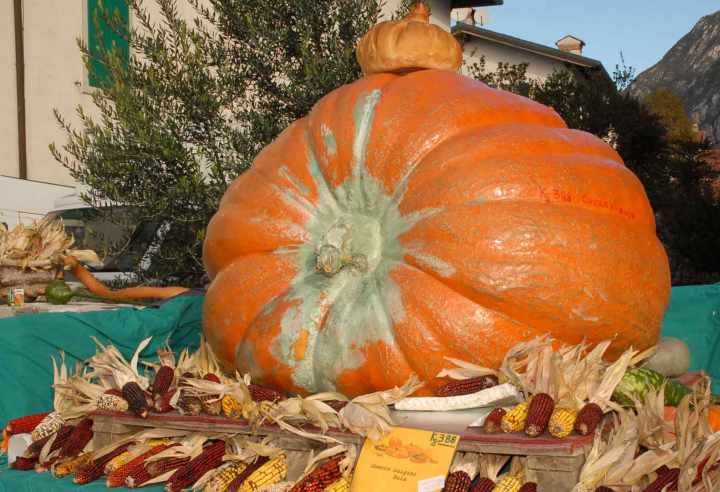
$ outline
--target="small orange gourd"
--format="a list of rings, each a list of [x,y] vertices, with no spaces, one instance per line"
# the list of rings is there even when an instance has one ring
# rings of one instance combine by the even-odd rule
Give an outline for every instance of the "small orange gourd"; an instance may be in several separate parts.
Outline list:
[[[292,124],[257,156],[252,167],[231,184],[208,227],[203,259],[211,281],[204,308],[204,333],[226,367],[249,373],[265,385],[303,394],[334,389],[351,396],[400,385],[414,372],[433,389],[437,372],[446,365],[445,356],[497,367],[507,350],[518,342],[546,333],[568,343],[613,339],[613,355],[631,345],[640,350],[655,344],[669,295],[669,268],[665,251],[656,236],[654,216],[642,185],[612,148],[591,134],[569,129],[552,109],[462,76],[445,65],[458,47],[450,34],[431,31],[436,52],[424,51],[425,63],[419,63],[415,44],[408,65],[402,64],[402,46],[383,33],[415,32],[421,44],[428,21],[417,11],[402,24],[380,24],[361,41],[358,56],[370,74],[327,95],[318,102],[309,115]]]

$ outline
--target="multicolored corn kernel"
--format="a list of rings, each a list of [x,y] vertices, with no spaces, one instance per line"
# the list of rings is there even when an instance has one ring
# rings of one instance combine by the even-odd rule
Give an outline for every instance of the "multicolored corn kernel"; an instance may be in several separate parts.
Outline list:
[[[352,476],[344,476],[334,482],[326,488],[323,492],[349,492],[351,486],[352,480]]]
[[[147,397],[145,392],[136,381],[130,381],[124,385],[122,389],[123,397],[128,403],[130,411],[131,411],[137,416],[141,418],[147,418],[149,411],[149,406]]]
[[[32,433],[37,426],[49,415],[49,412],[43,412],[16,418],[8,421],[5,427],[5,431],[9,434]]]
[[[101,410],[115,412],[126,412],[129,407],[128,403],[122,396],[118,396],[113,394],[104,394],[99,396],[96,402],[96,406],[98,410]]]
[[[492,492],[495,487],[495,482],[490,479],[486,477],[478,477],[471,486],[470,492]]]
[[[258,456],[255,461],[247,465],[246,468],[241,471],[234,477],[225,490],[225,492],[237,492],[251,474],[269,461],[269,458],[265,456]]]
[[[222,411],[225,416],[229,418],[236,419],[240,419],[242,416],[242,405],[231,395],[225,395],[221,401]]]
[[[290,492],[311,492],[322,491],[327,487],[339,479],[342,475],[339,464],[345,455],[339,455],[328,460],[299,481],[290,490]]]
[[[153,478],[165,473],[175,470],[189,462],[190,458],[186,457],[182,458],[165,458],[142,465],[131,472],[125,480],[125,485],[129,488],[135,488],[140,487]]]
[[[30,458],[24,457],[19,455],[10,465],[10,469],[21,470],[33,470],[38,461],[36,457]]]
[[[525,431],[526,435],[533,437],[537,437],[543,433],[546,429],[555,407],[554,399],[549,395],[545,393],[538,393],[533,396],[529,404],[528,413],[526,420]]]
[[[184,414],[194,416],[200,415],[202,412],[202,401],[198,397],[190,395],[182,395],[178,401],[178,407],[180,411]]]
[[[62,478],[75,472],[79,467],[84,465],[92,459],[93,453],[91,452],[87,452],[73,458],[69,458],[62,461],[57,462],[52,466],[51,470],[54,476],[58,478]]]
[[[236,477],[247,468],[247,464],[240,461],[238,461],[231,464],[215,475],[210,480],[204,487],[203,492],[224,492]]]
[[[174,368],[163,364],[157,371],[153,380],[151,388],[151,393],[155,396],[161,395],[167,392],[170,388],[174,379]]]
[[[515,406],[502,417],[501,426],[502,430],[507,433],[516,432],[520,432],[524,429],[528,414],[529,402],[525,401]]]
[[[66,444],[74,430],[75,426],[69,424],[65,424],[59,429],[55,435],[55,438],[50,446],[49,450],[49,454],[61,449]]]
[[[500,478],[497,482],[492,492],[519,492],[519,491],[523,484],[519,477],[507,474]]]
[[[521,486],[518,492],[537,492],[537,484],[534,482],[527,482]]]
[[[437,396],[443,397],[452,396],[457,396],[475,393],[498,385],[498,378],[494,375],[485,375],[462,380],[457,380],[451,381],[439,388],[436,392]]]
[[[575,431],[580,435],[588,435],[593,433],[601,421],[603,416],[603,411],[596,403],[587,403],[578,413],[574,426]]]
[[[548,431],[552,437],[563,438],[569,436],[572,432],[577,417],[577,413],[574,409],[565,407],[556,407],[552,415],[548,424]]]
[[[44,417],[34,428],[31,433],[31,437],[32,441],[36,441],[46,436],[53,434],[59,430],[65,422],[58,412],[51,412]]]
[[[483,423],[482,430],[486,433],[497,433],[502,432],[502,421],[507,412],[504,408],[494,408],[488,415]]]
[[[99,478],[103,473],[107,463],[117,456],[125,452],[131,443],[126,443],[101,456],[94,458],[91,461],[75,470],[73,482],[77,484],[84,484],[89,483]]]
[[[264,401],[269,401],[273,402],[280,401],[286,399],[285,394],[277,390],[260,385],[254,384],[252,383],[247,386],[252,400],[257,402]]]
[[[288,465],[286,455],[280,454],[267,461],[250,474],[244,482],[239,487],[238,492],[253,492],[263,487],[278,483],[286,478],[288,470]]]
[[[153,408],[155,412],[160,413],[166,413],[170,412],[175,409],[171,406],[171,401],[175,394],[176,389],[172,388],[162,394],[155,395],[154,403]]]
[[[85,418],[76,425],[72,430],[66,442],[63,443],[59,453],[59,459],[75,457],[81,453],[93,437],[92,424],[93,426],[93,420],[89,418]]]
[[[176,470],[174,474],[169,479],[165,488],[167,492],[177,492],[192,485],[207,472],[216,468],[222,464],[222,458],[225,453],[225,442],[221,440],[213,442],[205,447],[200,455],[192,459],[187,463]]]
[[[113,472],[121,467],[127,463],[133,458],[133,454],[128,451],[123,451],[125,452],[119,454],[107,462],[104,468],[104,473],[109,474]]]
[[[452,472],[447,475],[442,492],[468,492],[472,484],[472,478],[464,471],[461,470]]]
[[[137,468],[143,465],[144,462],[149,458],[165,450],[174,445],[168,444],[160,444],[155,446],[135,457],[108,475],[106,482],[106,486],[110,488],[124,485],[127,477]]]

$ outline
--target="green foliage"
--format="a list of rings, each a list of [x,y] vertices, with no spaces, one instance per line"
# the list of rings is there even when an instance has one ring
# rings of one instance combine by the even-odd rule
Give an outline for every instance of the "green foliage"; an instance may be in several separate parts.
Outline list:
[[[91,113],[79,107],[80,128],[73,128],[63,116],[56,112],[57,121],[67,131],[68,141],[61,147],[51,146],[52,153],[88,191],[83,196],[90,205],[104,209],[112,221],[124,220],[112,211],[122,208],[129,239],[137,228],[165,224],[163,240],[148,254],[149,268],[138,269],[141,280],[151,279],[194,285],[203,284],[202,245],[206,227],[230,181],[249,167],[255,155],[291,122],[307,113],[315,102],[330,91],[361,76],[353,51],[359,38],[377,21],[380,6],[376,0],[229,0],[190,1],[197,14],[192,21],[180,16],[175,0],[153,0],[161,15],[152,18],[142,0],[128,0],[134,25],[129,37],[132,56],[127,63],[117,51],[101,49],[97,56],[81,44],[86,65],[101,62],[106,66],[110,81],[91,95],[96,110]]]
[[[694,137],[693,125],[684,108],[682,101],[672,90],[665,88],[660,88],[647,95],[644,100],[644,104],[658,117],[667,130],[667,137],[672,142],[676,142],[691,141]]]

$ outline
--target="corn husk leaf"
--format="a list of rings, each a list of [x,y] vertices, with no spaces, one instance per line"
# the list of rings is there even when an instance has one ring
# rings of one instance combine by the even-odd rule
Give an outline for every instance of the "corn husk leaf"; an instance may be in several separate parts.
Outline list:
[[[444,358],[456,366],[453,368],[443,368],[437,375],[438,378],[448,377],[455,380],[461,380],[488,375],[497,375],[498,371],[461,360],[449,357]]]
[[[510,458],[510,455],[490,454],[481,454],[479,458],[479,475],[490,479],[494,481],[497,481],[500,472]]]
[[[99,351],[87,361],[93,370],[93,376],[97,376],[107,380],[109,379],[113,380],[116,388],[121,388],[127,383],[131,381],[137,382],[142,388],[146,388],[149,383],[147,378],[139,374],[137,367],[140,353],[150,344],[152,337],[149,337],[141,341],[133,355],[130,362],[127,362],[117,348],[111,345],[105,346],[94,337],[91,337],[98,347]]]

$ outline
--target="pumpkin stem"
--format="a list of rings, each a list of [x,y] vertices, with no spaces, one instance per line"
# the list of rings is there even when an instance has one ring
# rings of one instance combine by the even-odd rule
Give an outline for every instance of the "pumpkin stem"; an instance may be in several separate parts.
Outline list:
[[[418,1],[412,8],[412,9],[405,18],[407,20],[429,23],[430,19],[430,10],[424,2]]]

